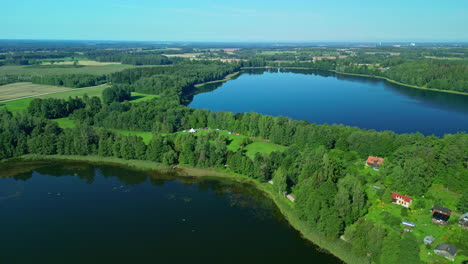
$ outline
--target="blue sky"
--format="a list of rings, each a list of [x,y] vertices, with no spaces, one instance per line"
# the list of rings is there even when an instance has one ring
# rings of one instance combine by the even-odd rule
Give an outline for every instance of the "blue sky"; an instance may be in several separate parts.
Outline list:
[[[163,1],[155,0],[82,0],[78,1],[66,0],[6,0],[1,4],[0,29],[0,39],[56,39],[186,41],[247,42],[251,41],[270,42],[355,41],[468,41],[468,0],[395,0],[391,1],[379,0],[362,0],[356,1],[334,0],[319,1],[311,0],[270,1],[258,0],[216,1],[202,0],[167,0]]]

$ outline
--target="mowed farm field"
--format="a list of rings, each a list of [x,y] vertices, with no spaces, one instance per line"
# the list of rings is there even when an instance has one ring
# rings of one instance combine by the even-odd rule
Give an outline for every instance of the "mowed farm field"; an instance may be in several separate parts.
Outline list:
[[[77,96],[80,97],[84,96],[86,93],[89,97],[94,96],[102,97],[102,91],[106,88],[111,86],[109,85],[101,85],[99,86],[90,87],[82,88],[64,88],[68,90],[59,92],[32,97],[14,100],[6,102],[0,102],[0,109],[5,107],[10,111],[18,111],[27,109],[30,102],[35,98],[62,98],[64,99]],[[0,86],[0,94],[1,92],[1,87],[4,86]],[[30,83],[23,83],[26,84],[32,84]],[[55,86],[49,86],[52,87],[57,87]],[[62,88],[61,86],[57,88]]]
[[[94,66],[89,65],[81,67],[65,67],[58,65],[55,67],[51,67],[47,65],[41,66],[4,66],[0,67],[0,77],[3,75],[18,75],[23,76],[46,75],[69,74],[95,74],[97,75],[108,74],[130,68],[133,68],[137,66],[122,64],[104,64],[106,65]]]
[[[78,96],[80,97],[85,95],[101,97],[103,90],[110,86],[106,85],[82,88],[71,88],[55,86],[33,84],[30,82],[20,82],[4,85],[0,85],[0,109],[5,107],[12,111],[17,111],[26,109],[30,102],[35,98],[65,98]],[[50,65],[36,66],[38,65],[28,66],[4,66],[0,67],[0,79],[3,76],[23,76],[25,80],[29,80],[31,76],[59,75],[64,74],[91,74],[98,75],[109,74],[131,68],[138,67],[146,67],[144,66],[137,66],[122,64],[108,64],[102,65],[99,63],[87,63],[92,61],[86,61],[86,66],[76,67],[68,67],[65,65],[58,65],[54,66]]]
[[[101,62],[89,60],[78,60],[77,63],[77,65],[90,66],[96,66],[111,65],[122,64],[119,62]],[[61,62],[54,62],[55,65],[73,65],[74,63],[74,61],[65,61]],[[50,62],[45,62],[41,64],[44,65],[54,65]]]
[[[65,91],[72,90],[72,88],[70,88],[55,86],[35,84],[28,82],[21,82],[19,83],[14,83],[0,86],[0,102],[7,100],[10,100],[30,96],[36,96],[44,94],[59,92]]]

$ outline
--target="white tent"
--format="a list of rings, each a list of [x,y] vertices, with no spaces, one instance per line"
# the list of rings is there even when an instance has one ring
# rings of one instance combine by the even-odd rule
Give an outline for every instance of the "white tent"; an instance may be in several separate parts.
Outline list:
[[[195,133],[196,131],[196,130],[192,128],[188,131],[191,133]]]

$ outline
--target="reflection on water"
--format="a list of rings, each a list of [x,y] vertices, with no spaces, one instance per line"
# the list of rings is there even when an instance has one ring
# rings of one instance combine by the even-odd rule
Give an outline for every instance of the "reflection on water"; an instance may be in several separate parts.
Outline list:
[[[398,133],[409,133],[420,132],[426,135],[433,135],[441,136],[447,133],[454,133],[468,130],[468,96],[406,87],[375,78],[338,74],[327,71],[300,69],[248,69],[235,80],[201,87],[191,99],[190,107],[210,109],[214,111],[253,112],[276,116],[280,115],[290,117],[297,120],[306,120],[312,123],[341,124],[363,128],[379,130],[391,130]]]
[[[288,225],[273,202],[249,184],[210,178],[180,177],[172,170],[166,172],[137,170],[126,167],[94,163],[61,161],[49,162],[32,161],[28,162],[9,162],[0,164],[0,209],[2,213],[0,220],[0,233],[2,233],[0,261],[4,263],[151,263],[212,263],[212,258],[221,263],[277,263],[307,261],[322,263],[339,263],[338,259],[322,252],[312,244],[304,239]]]

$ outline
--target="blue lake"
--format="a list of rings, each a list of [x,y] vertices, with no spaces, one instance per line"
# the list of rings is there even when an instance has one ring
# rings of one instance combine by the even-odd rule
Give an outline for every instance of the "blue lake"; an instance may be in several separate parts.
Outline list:
[[[273,202],[252,185],[216,178],[178,177],[182,172],[143,171],[105,164],[61,161],[51,162],[34,161],[35,162],[3,162],[0,166],[0,209],[2,213],[0,220],[1,246],[0,263],[183,263],[293,263],[308,262],[332,264],[342,263],[336,258],[322,251],[305,239],[288,224]]]
[[[234,80],[219,84],[206,85],[200,90],[207,91],[195,95],[189,106],[196,108],[204,108],[216,111],[248,112],[252,111],[264,114],[276,116],[282,115],[298,120],[306,120],[312,123],[341,124],[380,131],[391,130],[397,133],[410,133],[419,132],[424,134],[441,136],[447,133],[454,133],[468,130],[468,96],[416,89],[393,84],[383,80],[363,77],[351,76],[311,70],[257,69],[246,71]]]

